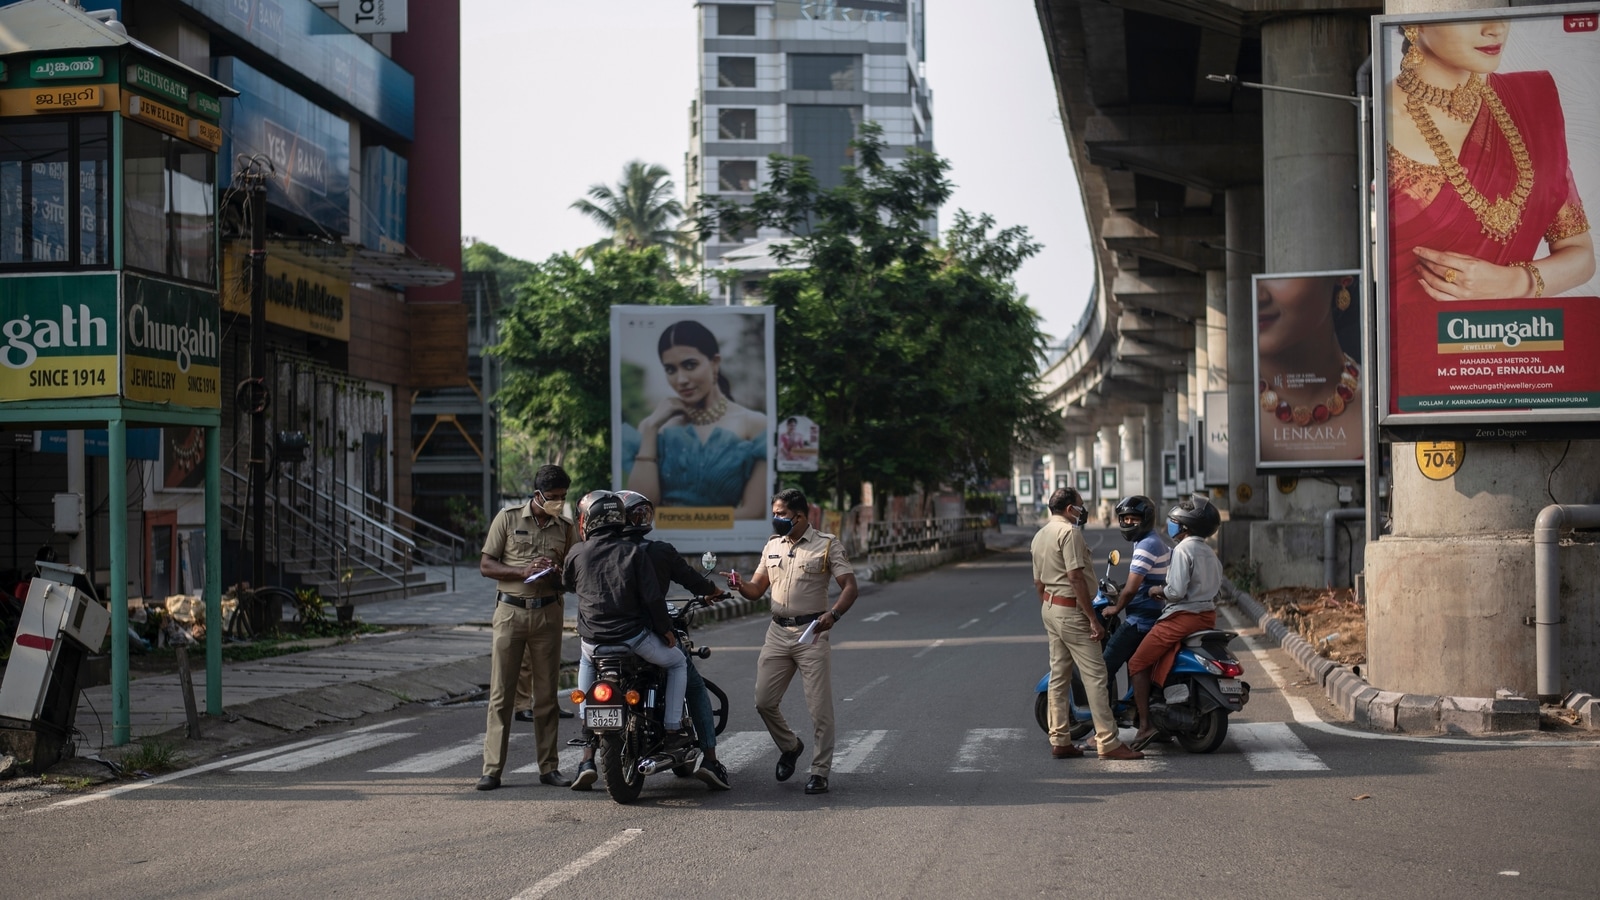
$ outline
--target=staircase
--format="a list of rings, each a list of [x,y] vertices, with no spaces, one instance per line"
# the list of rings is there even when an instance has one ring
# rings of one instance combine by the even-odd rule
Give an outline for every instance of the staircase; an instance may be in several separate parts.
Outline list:
[[[286,579],[298,582],[284,587],[316,587],[328,603],[357,605],[454,589],[455,568],[467,549],[466,539],[438,527],[342,481],[319,487],[292,476],[280,475],[267,484],[264,537],[266,561]],[[223,466],[224,485],[222,508],[224,536],[242,548],[249,548],[250,478]],[[450,567],[449,580],[430,574],[428,568]]]

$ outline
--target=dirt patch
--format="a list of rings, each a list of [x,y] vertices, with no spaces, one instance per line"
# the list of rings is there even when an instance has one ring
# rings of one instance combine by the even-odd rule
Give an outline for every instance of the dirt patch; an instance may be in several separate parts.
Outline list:
[[[1358,665],[1366,662],[1366,627],[1364,607],[1356,602],[1350,589],[1322,589],[1300,587],[1272,589],[1256,597],[1268,610],[1309,643],[1321,656],[1345,665]]]

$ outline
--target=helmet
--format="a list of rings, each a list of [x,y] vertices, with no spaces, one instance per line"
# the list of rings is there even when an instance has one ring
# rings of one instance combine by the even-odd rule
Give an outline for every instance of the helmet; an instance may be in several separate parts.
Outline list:
[[[1220,525],[1220,516],[1215,507],[1205,495],[1197,492],[1192,494],[1169,511],[1167,518],[1176,522],[1191,535],[1203,539],[1215,533]]]
[[[1125,539],[1136,542],[1150,534],[1154,527],[1157,509],[1151,499],[1142,495],[1135,495],[1124,499],[1116,505],[1115,512],[1120,531]],[[1137,517],[1138,522],[1131,526],[1122,523],[1123,517]]]
[[[605,490],[596,490],[585,495],[580,502],[579,507],[580,525],[585,539],[610,531],[618,530],[627,522],[622,499],[615,493]]]
[[[642,536],[652,531],[655,511],[653,502],[643,494],[628,489],[616,493],[623,500],[626,520],[623,533],[633,536]]]

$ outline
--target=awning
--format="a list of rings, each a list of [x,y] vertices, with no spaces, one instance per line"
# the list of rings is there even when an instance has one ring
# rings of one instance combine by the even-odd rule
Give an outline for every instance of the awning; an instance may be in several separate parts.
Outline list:
[[[403,287],[407,286],[428,287],[444,285],[456,279],[456,273],[450,268],[415,256],[383,252],[358,245],[309,240],[268,239],[268,256],[277,255],[288,261],[357,283]]]

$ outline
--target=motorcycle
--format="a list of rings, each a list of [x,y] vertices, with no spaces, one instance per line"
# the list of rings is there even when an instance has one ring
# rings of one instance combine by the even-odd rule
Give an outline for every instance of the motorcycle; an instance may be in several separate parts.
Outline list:
[[[1226,738],[1229,714],[1240,711],[1249,700],[1250,684],[1240,679],[1244,668],[1231,654],[1227,646],[1239,634],[1211,628],[1188,635],[1180,646],[1174,666],[1165,683],[1152,692],[1150,707],[1152,723],[1158,734],[1158,740],[1174,739],[1189,753],[1210,753],[1219,748]],[[1122,587],[1111,580],[1111,570],[1121,560],[1119,551],[1112,550],[1093,605],[1108,634],[1123,626],[1121,615],[1102,615],[1120,593]],[[1071,739],[1080,740],[1094,731],[1085,689],[1075,670],[1069,712]],[[1119,727],[1136,727],[1136,708],[1131,680],[1125,666],[1111,674],[1112,685],[1125,684],[1123,695],[1112,700],[1112,711]],[[1049,672],[1036,685],[1035,717],[1040,727],[1048,733],[1048,690]]]
[[[637,800],[647,777],[667,770],[682,778],[692,775],[700,763],[699,737],[690,715],[683,714],[683,727],[692,739],[688,748],[673,754],[661,749],[665,736],[664,717],[665,671],[635,655],[626,645],[599,645],[593,653],[595,680],[587,694],[574,689],[571,700],[583,706],[584,725],[598,743],[596,758],[598,772],[610,798],[623,805]],[[683,603],[667,603],[668,611],[679,646],[692,656],[705,659],[711,655],[711,648],[694,644],[688,629],[688,615],[695,609],[710,605],[711,598],[695,597]],[[718,686],[702,676],[712,703],[712,715],[716,735],[725,730],[728,714],[728,697]]]

